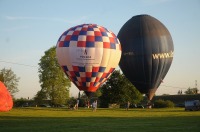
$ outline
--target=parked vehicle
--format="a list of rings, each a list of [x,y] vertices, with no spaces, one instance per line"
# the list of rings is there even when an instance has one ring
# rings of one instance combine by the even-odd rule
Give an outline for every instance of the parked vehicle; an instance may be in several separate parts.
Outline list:
[[[193,100],[191,101],[185,101],[185,111],[189,110],[192,111],[196,111],[200,110],[200,101],[198,100]]]
[[[43,104],[39,105],[39,107],[52,107],[50,105],[46,104]]]

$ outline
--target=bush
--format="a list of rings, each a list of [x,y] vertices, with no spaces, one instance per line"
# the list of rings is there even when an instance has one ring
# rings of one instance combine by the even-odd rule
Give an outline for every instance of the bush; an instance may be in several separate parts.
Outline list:
[[[166,100],[158,99],[160,100],[156,100],[154,103],[154,107],[157,108],[170,108],[174,107],[174,103],[172,101],[168,100],[164,101]]]
[[[169,108],[173,108],[175,105],[172,101],[168,100],[165,101],[167,107]]]

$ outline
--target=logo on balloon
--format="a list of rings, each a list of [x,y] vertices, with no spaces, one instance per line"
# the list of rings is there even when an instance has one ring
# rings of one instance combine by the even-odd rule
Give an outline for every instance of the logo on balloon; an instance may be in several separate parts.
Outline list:
[[[130,55],[134,55],[134,52],[124,52],[123,55],[125,56]]]
[[[85,49],[86,50],[82,49],[77,49],[78,53],[77,51],[77,59],[90,60],[94,60],[95,58],[96,57],[92,56],[92,54]]]
[[[162,53],[152,54],[153,59],[162,59],[169,58],[173,58],[173,51],[171,51],[167,53]]]
[[[86,48],[84,54],[87,55],[87,51]]]
[[[98,56],[98,55],[102,55],[103,54],[103,50],[101,49],[87,48],[83,49],[85,48],[80,48],[76,47],[78,48],[72,48],[70,52],[72,52],[70,53],[75,55],[71,56],[71,61],[73,65],[80,65],[82,66],[90,64],[95,65],[99,65],[101,61],[99,57]]]

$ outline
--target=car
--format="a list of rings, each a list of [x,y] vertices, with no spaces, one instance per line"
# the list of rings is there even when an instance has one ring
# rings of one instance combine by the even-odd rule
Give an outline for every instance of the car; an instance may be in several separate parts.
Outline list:
[[[174,106],[179,107],[185,107],[185,104],[179,103],[181,104],[177,104]]]
[[[50,105],[46,104],[43,104],[39,105],[39,107],[52,107]]]
[[[24,107],[29,107],[29,104],[27,103],[25,103],[21,106]]]
[[[143,108],[144,110],[144,106],[142,105],[138,105],[137,108]]]

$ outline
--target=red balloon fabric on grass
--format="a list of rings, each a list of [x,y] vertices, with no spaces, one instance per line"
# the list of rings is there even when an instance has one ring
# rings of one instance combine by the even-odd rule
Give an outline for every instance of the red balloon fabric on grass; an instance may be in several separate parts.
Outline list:
[[[4,84],[0,81],[0,112],[3,112],[11,110],[13,106],[13,102],[12,97],[7,89]]]

